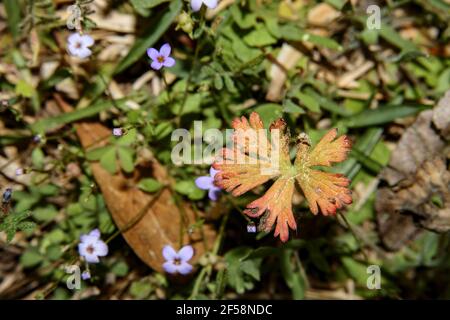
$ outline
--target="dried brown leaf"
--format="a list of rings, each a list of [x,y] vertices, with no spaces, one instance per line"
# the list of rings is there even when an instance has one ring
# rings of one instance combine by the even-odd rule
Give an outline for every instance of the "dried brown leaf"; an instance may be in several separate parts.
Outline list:
[[[112,175],[102,168],[99,163],[91,163],[92,172],[103,195],[107,206],[118,228],[122,230],[132,222],[137,221],[123,232],[123,236],[138,256],[149,266],[159,272],[163,272],[162,265],[165,260],[162,255],[162,249],[166,244],[178,249],[180,242],[180,225],[184,228],[183,244],[189,243],[194,247],[195,253],[193,260],[194,263],[205,251],[200,230],[188,233],[189,226],[195,222],[195,214],[191,207],[184,203],[179,207],[175,204],[171,190],[165,188],[157,194],[143,193],[136,185],[141,177],[149,175],[166,185],[170,180],[164,167],[159,164],[155,158],[149,165],[136,168],[132,176],[127,176],[122,173]],[[111,130],[99,123],[85,122],[75,124],[77,134],[84,148],[99,146],[111,135]],[[202,228],[206,238],[206,243],[212,244],[216,235],[214,230],[208,224]],[[54,96],[65,112],[70,111],[71,107],[59,97]]]

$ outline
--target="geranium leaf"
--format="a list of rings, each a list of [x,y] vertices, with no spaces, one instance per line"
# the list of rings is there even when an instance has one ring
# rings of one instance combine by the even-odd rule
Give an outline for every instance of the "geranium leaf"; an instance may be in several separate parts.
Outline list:
[[[261,217],[259,229],[268,233],[275,224],[274,237],[279,236],[284,243],[289,239],[289,228],[296,230],[297,226],[292,209],[292,199],[297,180],[309,203],[311,211],[316,215],[321,210],[324,215],[335,214],[337,209],[352,202],[351,193],[347,188],[351,181],[340,174],[329,173],[316,170],[315,166],[327,166],[345,160],[351,147],[350,141],[345,135],[336,139],[337,130],[333,129],[326,134],[312,151],[309,137],[305,134],[300,134],[298,138],[298,149],[295,164],[292,165],[289,155],[289,135],[286,131],[286,122],[282,119],[278,119],[271,124],[269,134],[264,128],[263,122],[257,113],[253,112],[248,120],[244,117],[236,119],[232,122],[232,126],[235,130],[232,136],[233,145],[222,150],[221,157],[214,162],[213,167],[219,171],[215,176],[215,184],[236,196],[238,196],[272,179],[277,179],[263,196],[247,205],[244,213],[253,218]]]

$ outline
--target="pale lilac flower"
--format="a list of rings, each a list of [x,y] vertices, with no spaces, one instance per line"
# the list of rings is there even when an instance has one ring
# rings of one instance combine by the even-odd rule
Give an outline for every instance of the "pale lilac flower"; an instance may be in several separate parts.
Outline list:
[[[93,229],[89,234],[81,235],[80,239],[81,241],[78,246],[78,250],[80,255],[89,263],[99,263],[99,256],[106,256],[108,253],[108,247],[105,242],[100,239],[100,231],[97,229]]]
[[[22,168],[17,168],[15,171],[15,175],[18,176],[20,176],[24,174],[24,169]]]
[[[208,190],[208,196],[210,200],[215,201],[219,198],[221,192],[221,188],[217,187],[214,183],[214,177],[219,171],[214,169],[212,166],[210,169],[210,175],[208,176],[202,176],[196,179],[195,183],[197,187],[203,190]]]
[[[247,225],[247,232],[250,233],[256,233],[256,227],[255,223],[251,222]]]
[[[82,272],[81,277],[83,280],[87,280],[91,278],[91,275],[89,271],[86,270]]]
[[[43,137],[39,134],[35,135],[33,138],[33,142],[37,143],[41,142],[42,138]]]
[[[92,37],[86,34],[82,35],[76,32],[77,33],[72,33],[68,38],[68,50],[71,55],[83,59],[89,57],[92,53],[92,52],[88,47],[92,46],[94,43],[94,41]]]
[[[123,135],[123,131],[122,128],[113,128],[113,135],[116,136],[121,136]]]
[[[203,3],[204,4],[210,9],[213,9],[217,7],[218,1],[219,0],[191,0],[191,5],[192,9],[194,12],[199,11]]]
[[[171,57],[170,56],[171,50],[171,46],[167,43],[163,45],[162,46],[159,51],[154,48],[149,48],[147,51],[147,55],[153,60],[151,64],[151,67],[156,70],[157,70],[161,69],[164,65],[164,67],[171,67],[175,65],[175,60]]]
[[[183,246],[177,253],[170,245],[165,245],[162,251],[163,257],[167,260],[163,265],[164,270],[168,273],[172,274],[179,273],[183,275],[189,274],[193,268],[188,262],[194,255],[193,247],[189,245]]]

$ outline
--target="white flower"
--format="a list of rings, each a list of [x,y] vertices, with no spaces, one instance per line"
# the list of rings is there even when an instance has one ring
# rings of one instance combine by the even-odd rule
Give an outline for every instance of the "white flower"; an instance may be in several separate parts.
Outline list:
[[[80,239],[81,241],[78,246],[79,254],[89,263],[99,263],[99,256],[106,256],[108,253],[108,247],[105,242],[100,239],[100,231],[97,229],[93,229],[89,234],[81,235]]]
[[[92,53],[92,52],[88,47],[92,46],[94,43],[94,41],[92,37],[86,34],[82,35],[78,33],[72,33],[68,38],[68,50],[71,55],[83,59],[89,57]]]
[[[194,253],[193,247],[189,245],[182,247],[178,252],[173,249],[170,245],[165,245],[162,251],[163,256],[166,261],[163,265],[164,270],[168,273],[172,274],[179,273],[185,275],[191,272],[193,268],[191,264],[187,262],[193,257]]]
[[[113,128],[113,135],[116,136],[121,136],[123,135],[123,131],[122,128]]]
[[[194,12],[199,11],[203,3],[204,4],[210,9],[212,9],[216,8],[218,1],[219,0],[191,0],[191,5],[192,9]]]

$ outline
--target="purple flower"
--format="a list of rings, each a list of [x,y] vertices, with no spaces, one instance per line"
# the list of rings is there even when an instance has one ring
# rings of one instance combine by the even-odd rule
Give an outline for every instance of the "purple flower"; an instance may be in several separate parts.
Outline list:
[[[99,256],[106,256],[108,253],[108,247],[105,242],[100,239],[100,231],[97,229],[93,229],[89,234],[81,235],[80,239],[81,241],[78,246],[80,256],[84,258],[88,263],[99,263]]]
[[[170,57],[171,50],[171,46],[167,43],[163,45],[162,46],[159,51],[154,48],[149,48],[147,51],[147,55],[154,61],[151,63],[151,67],[156,70],[157,70],[161,69],[164,65],[164,67],[171,67],[175,65],[175,61],[174,59]]]
[[[35,135],[33,138],[33,142],[37,143],[41,142],[42,138],[43,137],[39,134]]]
[[[122,128],[113,128],[113,135],[116,136],[121,136],[123,135],[123,131]]]
[[[22,168],[17,168],[15,171],[15,175],[18,176],[20,176],[24,174],[24,169]]]
[[[215,201],[219,198],[221,190],[221,188],[217,187],[214,183],[214,177],[218,172],[218,170],[215,170],[212,166],[210,169],[210,176],[202,176],[196,179],[195,183],[197,187],[203,190],[209,190],[208,192],[208,196],[210,200]]]
[[[216,8],[218,1],[219,0],[191,0],[191,5],[192,9],[194,12],[199,11],[203,3],[204,4],[209,8],[212,9]]]
[[[94,41],[92,37],[88,35],[82,35],[76,32],[77,33],[72,33],[68,38],[68,50],[71,55],[83,59],[89,57],[92,53],[92,52],[88,47],[92,46],[94,43]]]
[[[248,224],[247,227],[247,232],[250,233],[256,233],[257,229],[256,230],[256,225],[252,222]]]
[[[162,251],[163,257],[167,260],[163,265],[164,270],[168,273],[172,274],[179,273],[183,275],[189,274],[193,268],[188,262],[193,256],[194,252],[193,247],[189,245],[182,247],[177,253],[170,245],[165,245]]]
[[[91,275],[89,271],[86,270],[82,272],[81,277],[83,280],[87,280],[91,278]]]

